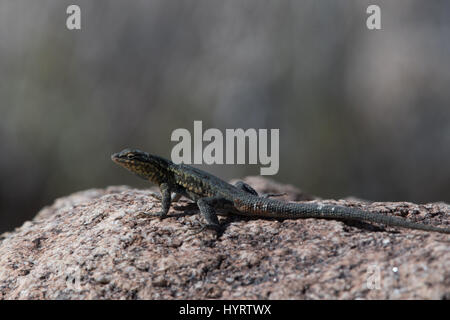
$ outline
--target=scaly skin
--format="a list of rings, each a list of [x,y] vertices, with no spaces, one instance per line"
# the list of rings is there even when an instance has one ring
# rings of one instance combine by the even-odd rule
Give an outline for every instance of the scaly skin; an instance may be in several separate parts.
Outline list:
[[[259,196],[253,188],[243,182],[239,182],[234,186],[204,171],[182,164],[178,165],[161,157],[136,150],[126,149],[111,156],[112,160],[140,177],[158,185],[161,191],[162,211],[148,214],[162,218],[167,216],[172,201],[171,194],[175,193],[178,197],[183,196],[196,202],[207,223],[203,228],[211,228],[220,233],[221,229],[216,213],[228,213],[253,217],[293,219],[306,218],[339,219],[380,223],[389,226],[406,228],[450,234],[450,228],[443,228],[413,222],[396,217],[372,213],[358,209],[339,206],[308,203],[287,203],[271,199],[266,196]]]

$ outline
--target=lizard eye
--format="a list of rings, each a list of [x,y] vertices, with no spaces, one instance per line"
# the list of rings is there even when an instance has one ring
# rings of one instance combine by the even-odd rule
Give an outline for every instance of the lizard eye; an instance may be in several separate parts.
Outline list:
[[[130,159],[130,160],[135,158],[134,155],[135,154],[130,153],[128,155],[127,153],[127,158]]]

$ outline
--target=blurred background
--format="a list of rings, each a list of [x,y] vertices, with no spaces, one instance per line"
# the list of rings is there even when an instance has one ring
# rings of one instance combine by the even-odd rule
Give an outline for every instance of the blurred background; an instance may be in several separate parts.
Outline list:
[[[54,199],[84,189],[126,184],[141,188],[149,186],[110,161],[110,155],[127,147],[136,147],[168,158],[175,143],[170,141],[172,130],[185,127],[192,132],[194,120],[203,120],[203,128],[280,128],[280,171],[273,179],[295,185],[307,192],[326,198],[351,196],[380,201],[411,201],[419,203],[450,200],[450,1],[399,1],[269,0],[109,1],[0,0],[0,232],[13,229],[34,216],[41,207],[52,203]],[[225,179],[259,174],[260,165],[201,166]],[[69,31],[66,27],[66,9],[71,3],[81,6],[81,31]],[[369,31],[366,26],[368,4],[381,6],[382,31]]]

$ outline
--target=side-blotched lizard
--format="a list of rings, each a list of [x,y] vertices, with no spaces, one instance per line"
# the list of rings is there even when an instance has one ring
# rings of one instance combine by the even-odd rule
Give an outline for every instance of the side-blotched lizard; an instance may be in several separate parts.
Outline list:
[[[449,234],[450,228],[444,228],[412,222],[401,218],[368,212],[360,209],[346,207],[334,205],[325,205],[314,203],[288,203],[259,196],[253,188],[242,182],[232,185],[211,174],[187,165],[174,163],[161,157],[137,150],[126,149],[111,156],[112,160],[144,179],[148,180],[159,186],[161,194],[162,210],[156,213],[150,213],[151,216],[166,217],[172,201],[171,193],[175,193],[178,196],[183,196],[196,202],[202,215],[208,224],[203,227],[214,229],[219,233],[221,229],[217,216],[218,212],[253,217],[292,219],[307,218],[338,219],[380,223],[389,226],[399,227],[444,233]]]

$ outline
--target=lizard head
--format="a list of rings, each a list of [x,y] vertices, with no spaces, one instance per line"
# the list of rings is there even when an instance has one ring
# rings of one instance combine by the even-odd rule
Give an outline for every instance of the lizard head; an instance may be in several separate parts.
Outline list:
[[[125,149],[118,153],[114,153],[111,157],[112,161],[120,165],[135,174],[142,178],[158,184],[161,182],[161,178],[163,178],[169,164],[168,161],[158,156],[152,155],[142,151],[135,149]]]

